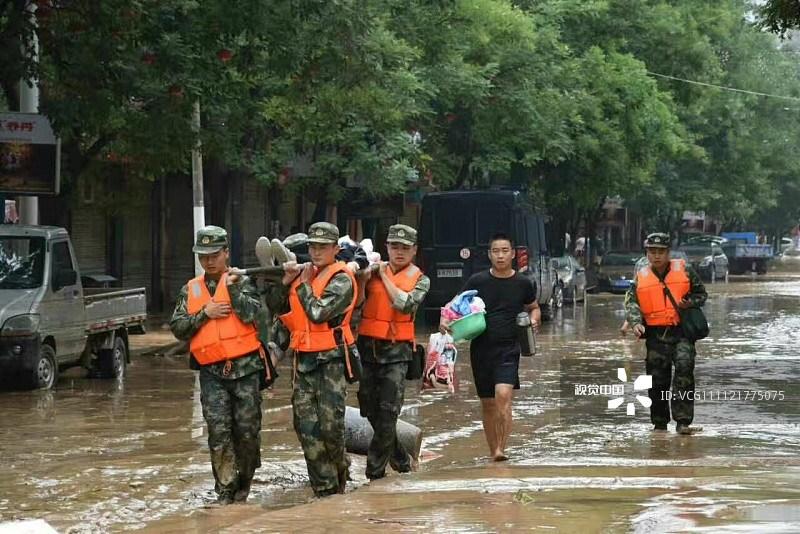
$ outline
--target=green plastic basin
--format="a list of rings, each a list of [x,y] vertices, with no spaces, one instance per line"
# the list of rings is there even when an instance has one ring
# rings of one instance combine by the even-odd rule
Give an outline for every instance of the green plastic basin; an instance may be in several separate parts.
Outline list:
[[[478,312],[467,315],[457,320],[450,324],[451,333],[454,341],[465,340],[471,340],[477,337],[485,331],[486,327],[485,316],[485,312]]]

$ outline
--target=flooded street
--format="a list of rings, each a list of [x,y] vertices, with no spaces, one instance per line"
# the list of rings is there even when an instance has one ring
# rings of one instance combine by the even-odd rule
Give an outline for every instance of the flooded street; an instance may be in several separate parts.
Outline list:
[[[800,319],[800,276],[773,275],[708,285],[710,299],[705,309],[712,327],[711,336],[697,344],[695,423],[705,430],[694,436],[677,436],[672,423],[669,434],[652,434],[648,410],[635,399],[632,381],[644,372],[644,343],[618,333],[623,317],[621,296],[591,295],[587,306],[566,307],[539,331],[539,355],[521,362],[522,389],[516,393],[508,463],[489,463],[465,344],[460,345],[457,392],[419,391],[418,381],[408,387],[402,419],[424,428],[423,459],[418,472],[366,484],[363,458],[353,456],[352,481],[346,495],[313,500],[302,454],[291,424],[290,370],[284,361],[279,382],[265,399],[261,463],[248,504],[217,508],[196,379],[181,357],[141,356],[135,359],[124,382],[93,380],[68,372],[52,392],[3,391],[0,395],[0,473],[0,520],[44,519],[60,532],[98,532],[140,529],[155,532],[409,531],[501,532],[520,529],[559,532],[800,532]],[[624,401],[616,410],[607,407],[611,394],[577,394],[579,385],[621,385],[617,369],[625,369]],[[351,387],[348,403],[356,406],[355,387]]]

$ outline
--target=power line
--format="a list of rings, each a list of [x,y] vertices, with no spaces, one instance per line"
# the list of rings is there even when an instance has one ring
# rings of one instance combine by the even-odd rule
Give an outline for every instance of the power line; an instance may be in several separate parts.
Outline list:
[[[649,75],[696,85],[714,88],[727,91],[764,97],[781,99],[796,102],[800,102],[800,97],[795,97],[780,95],[752,91],[702,82],[699,81],[686,79],[668,75],[647,71]]]

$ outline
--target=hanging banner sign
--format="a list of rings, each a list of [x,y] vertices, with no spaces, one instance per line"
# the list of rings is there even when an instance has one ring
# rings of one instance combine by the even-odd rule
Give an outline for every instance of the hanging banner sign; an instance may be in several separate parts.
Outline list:
[[[42,115],[23,113],[0,113],[0,193],[12,195],[57,195],[60,190],[60,140],[56,138],[48,119]]]

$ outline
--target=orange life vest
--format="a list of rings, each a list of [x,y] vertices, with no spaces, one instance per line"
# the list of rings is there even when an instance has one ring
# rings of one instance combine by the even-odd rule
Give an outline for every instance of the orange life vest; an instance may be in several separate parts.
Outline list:
[[[350,279],[353,286],[353,298],[345,312],[341,325],[332,329],[327,322],[319,323],[313,323],[308,318],[297,294],[297,288],[300,284],[299,277],[292,283],[289,293],[289,303],[290,311],[280,316],[281,320],[290,332],[290,347],[298,352],[318,352],[330,350],[338,347],[333,330],[340,330],[345,344],[350,345],[354,343],[354,338],[350,325],[350,321],[356,300],[357,286],[354,276],[347,268],[344,262],[337,261],[321,270],[310,283],[314,296],[319,298],[332,278],[339,273],[344,272]]]
[[[672,303],[667,296],[664,289],[664,283],[668,287],[677,304],[690,292],[690,282],[686,272],[684,260],[675,259],[670,261],[670,269],[663,283],[655,274],[649,265],[641,269],[636,276],[636,292],[638,301],[645,323],[650,326],[673,326],[680,324],[680,318]]]
[[[206,365],[237,358],[259,350],[261,346],[257,330],[254,324],[242,322],[235,313],[231,313],[228,317],[208,320],[190,340],[190,350],[199,364]],[[190,314],[197,314],[212,298],[205,283],[204,275],[189,280],[187,309]],[[226,283],[227,274],[223,274],[220,278],[213,297],[213,301],[218,303],[225,302],[230,304],[231,300]]]
[[[367,296],[363,306],[361,323],[359,327],[359,334],[383,340],[400,341],[413,341],[415,337],[414,323],[412,314],[404,314],[393,308],[389,294],[380,276],[376,274],[369,279],[366,288]],[[401,290],[408,293],[413,290],[422,274],[419,268],[412,264],[397,273],[392,273],[391,268],[387,269],[386,273],[391,281]]]

